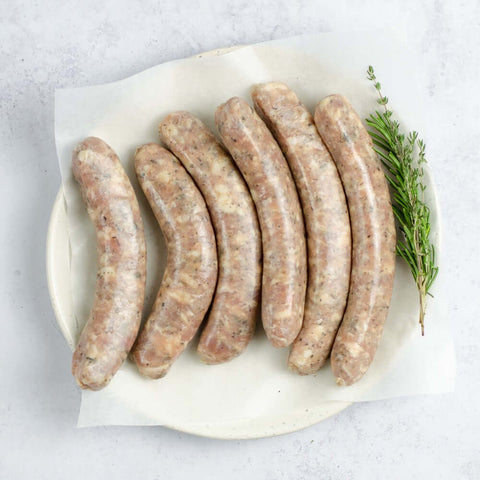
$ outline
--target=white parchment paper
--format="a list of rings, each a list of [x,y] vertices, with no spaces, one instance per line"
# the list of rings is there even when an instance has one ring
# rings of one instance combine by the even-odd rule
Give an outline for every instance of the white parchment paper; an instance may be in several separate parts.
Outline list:
[[[369,64],[374,66],[394,109],[404,126],[424,132],[422,97],[425,91],[415,78],[415,59],[402,43],[386,32],[353,33],[308,35],[244,47],[220,56],[204,56],[171,62],[157,66],[121,81],[105,85],[56,91],[55,134],[67,208],[71,249],[71,287],[76,321],[70,327],[73,338],[77,338],[87,318],[92,302],[96,271],[96,252],[95,235],[71,172],[71,151],[86,136],[100,136],[118,153],[138,194],[146,227],[148,254],[147,299],[143,316],[148,314],[160,282],[165,262],[165,246],[159,229],[138,186],[133,169],[133,156],[136,146],[157,140],[157,125],[164,116],[173,110],[188,110],[199,117],[215,132],[214,113],[216,106],[233,96],[240,96],[250,102],[249,89],[254,83],[276,80],[286,82],[311,110],[320,99],[331,93],[342,93],[350,100],[363,119],[376,107],[374,90],[366,78],[366,70]],[[366,401],[404,395],[448,392],[453,390],[455,370],[454,351],[448,324],[447,304],[440,274],[428,307],[425,337],[421,338],[418,323],[418,298],[410,273],[404,262],[398,259],[393,298],[383,337],[373,364],[363,379],[352,387],[337,387],[328,366],[314,376],[300,377],[286,370],[288,349],[273,349],[259,324],[255,337],[244,354],[227,364],[212,366],[202,365],[195,353],[196,340],[181,356],[164,379],[153,381],[140,376],[131,361],[127,361],[107,388],[99,392],[83,392],[78,426],[115,424],[132,425],[220,424],[240,419],[281,418],[285,415],[308,410],[328,401]],[[432,209],[432,238],[437,247],[438,261],[441,267],[439,212],[428,170],[426,179],[431,183],[427,199]]]

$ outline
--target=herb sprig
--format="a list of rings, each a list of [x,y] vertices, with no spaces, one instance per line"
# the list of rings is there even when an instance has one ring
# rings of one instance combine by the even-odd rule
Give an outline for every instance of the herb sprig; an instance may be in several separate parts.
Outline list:
[[[419,320],[422,336],[424,335],[424,322],[426,310],[426,297],[438,273],[438,268],[435,263],[435,250],[433,245],[430,241],[430,211],[424,200],[425,185],[423,181],[423,166],[426,162],[425,153],[425,145],[423,140],[419,139],[417,131],[411,131],[405,136],[400,130],[399,122],[393,119],[393,111],[387,107],[388,98],[381,93],[381,84],[377,81],[373,67],[369,66],[367,73],[367,78],[372,81],[379,97],[377,103],[383,107],[382,111],[376,111],[365,121],[371,129],[369,133],[374,143],[374,148],[387,171],[386,177],[392,189],[393,197],[393,211],[398,223],[400,234],[397,239],[396,251],[407,263],[415,280],[419,295],[420,311]]]

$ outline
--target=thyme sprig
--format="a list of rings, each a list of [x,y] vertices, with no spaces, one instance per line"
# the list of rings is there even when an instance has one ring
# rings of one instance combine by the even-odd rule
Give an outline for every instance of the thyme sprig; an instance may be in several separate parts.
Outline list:
[[[420,310],[419,319],[422,337],[424,333],[424,323],[426,311],[426,297],[438,273],[438,268],[435,263],[435,249],[429,238],[431,228],[429,207],[425,204],[424,195],[426,187],[423,181],[423,166],[426,162],[425,153],[425,144],[418,136],[417,131],[411,131],[405,136],[400,130],[400,123],[393,119],[393,111],[388,108],[388,98],[382,94],[381,85],[377,80],[373,67],[369,66],[367,73],[367,78],[372,81],[379,97],[377,103],[384,108],[370,115],[366,122],[371,129],[369,133],[373,141],[375,150],[379,156],[386,170],[386,177],[391,187],[393,198],[392,205],[400,233],[397,237],[396,251],[407,263],[415,280],[419,295]]]

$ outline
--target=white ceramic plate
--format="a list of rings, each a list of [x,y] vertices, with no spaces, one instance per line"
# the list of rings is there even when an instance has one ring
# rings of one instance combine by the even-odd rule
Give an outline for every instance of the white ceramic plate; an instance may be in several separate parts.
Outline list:
[[[119,378],[125,373],[132,385],[127,395],[119,395],[115,397],[120,403],[133,392],[138,392],[136,401],[128,397],[128,408],[138,410],[148,421],[181,431],[210,437],[230,439],[256,438],[292,432],[319,422],[341,411],[351,404],[347,401],[324,401],[328,398],[349,400],[353,397],[323,396],[322,385],[334,386],[333,377],[328,380],[329,369],[323,369],[319,376],[323,377],[323,384],[313,377],[299,377],[286,371],[285,364],[287,351],[270,348],[260,329],[245,353],[234,361],[213,367],[202,365],[195,356],[194,348],[190,348],[180,357],[162,382],[145,384],[129,360],[115,377],[108,388],[118,380],[117,386],[126,384]],[[75,317],[72,296],[72,277],[74,283],[80,278],[74,264],[94,273],[94,235],[89,236],[87,252],[74,257],[75,262],[71,261],[69,234],[65,200],[60,189],[52,211],[47,240],[47,272],[49,289],[53,307],[60,327],[69,345],[73,348],[82,326],[81,322],[88,314],[88,299],[91,295],[89,286],[80,298],[78,288],[74,291],[76,302],[81,299],[82,312],[76,312],[80,322]],[[377,353],[376,368],[371,368],[359,386],[365,390],[383,378],[389,370],[398,339],[407,337],[416,327],[416,298],[408,268],[397,262],[396,283],[390,317],[397,319],[401,313],[402,322],[389,321],[390,343],[385,337]],[[143,199],[138,195],[146,222],[146,233],[150,259],[161,264],[165,253],[158,245],[158,230]],[[89,226],[85,211],[72,211],[70,220],[79,233]],[[96,411],[102,392],[85,392],[83,399],[89,399],[91,410]],[[426,180],[431,188],[432,219],[436,219],[438,209],[432,183],[428,175]],[[144,392],[154,392],[156,386],[162,387],[161,396],[150,396]],[[135,133],[120,158],[126,155],[137,137]],[[306,73],[306,78],[319,78],[321,71]],[[273,408],[280,399],[284,400],[282,412]],[[199,55],[204,56],[223,54],[225,49]],[[292,89],[303,84],[292,77]],[[150,274],[150,288],[161,280],[157,271],[157,280],[152,282]],[[149,126],[138,127],[140,135]],[[141,408],[138,401],[146,398],[145,405]],[[246,407],[239,415],[238,404]],[[104,419],[101,415],[96,424],[102,424]],[[69,152],[64,152],[64,161],[68,160]],[[217,418],[219,411],[223,407],[221,419]],[[140,82],[142,73],[134,78]],[[114,140],[119,144],[122,135]],[[433,228],[438,239],[438,228]],[[112,420],[111,424],[123,423]],[[74,239],[75,231],[71,230]]]

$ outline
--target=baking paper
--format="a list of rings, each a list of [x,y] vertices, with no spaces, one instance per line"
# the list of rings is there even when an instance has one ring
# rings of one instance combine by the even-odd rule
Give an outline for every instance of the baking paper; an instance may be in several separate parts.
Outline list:
[[[71,288],[76,321],[69,326],[73,338],[77,339],[91,308],[96,275],[96,253],[95,234],[71,171],[71,153],[75,145],[87,136],[99,136],[116,151],[125,167],[139,198],[146,229],[148,253],[147,299],[144,312],[147,316],[159,286],[165,262],[165,247],[161,233],[138,186],[133,167],[133,156],[136,148],[143,143],[158,142],[157,125],[164,116],[175,110],[187,110],[198,116],[215,132],[214,113],[216,107],[233,96],[240,96],[251,103],[248,90],[255,82],[282,81],[290,86],[311,111],[319,100],[328,94],[340,93],[349,98],[362,119],[376,108],[376,93],[366,76],[367,65],[373,65],[403,126],[424,132],[422,100],[425,91],[415,78],[415,59],[401,41],[386,32],[353,33],[308,35],[243,47],[222,55],[207,55],[162,64],[123,80],[105,85],[56,90],[55,134],[69,222],[71,257]],[[453,346],[449,329],[445,291],[442,287],[442,270],[433,291],[435,297],[429,300],[425,337],[421,337],[418,322],[418,297],[409,269],[402,260],[397,260],[394,293],[382,340],[373,363],[363,379],[351,387],[337,387],[328,365],[315,375],[300,377],[286,369],[288,349],[274,349],[266,338],[259,322],[256,335],[244,354],[223,365],[203,365],[195,353],[197,337],[175,363],[164,379],[152,380],[141,377],[129,359],[106,388],[98,392],[83,391],[78,425],[179,425],[186,429],[189,424],[220,424],[243,419],[281,418],[285,415],[307,411],[327,401],[365,401],[405,395],[447,392],[453,390],[455,367]],[[441,261],[439,213],[429,171],[426,178],[431,184],[427,199],[432,209],[432,240],[436,243],[439,265]]]

